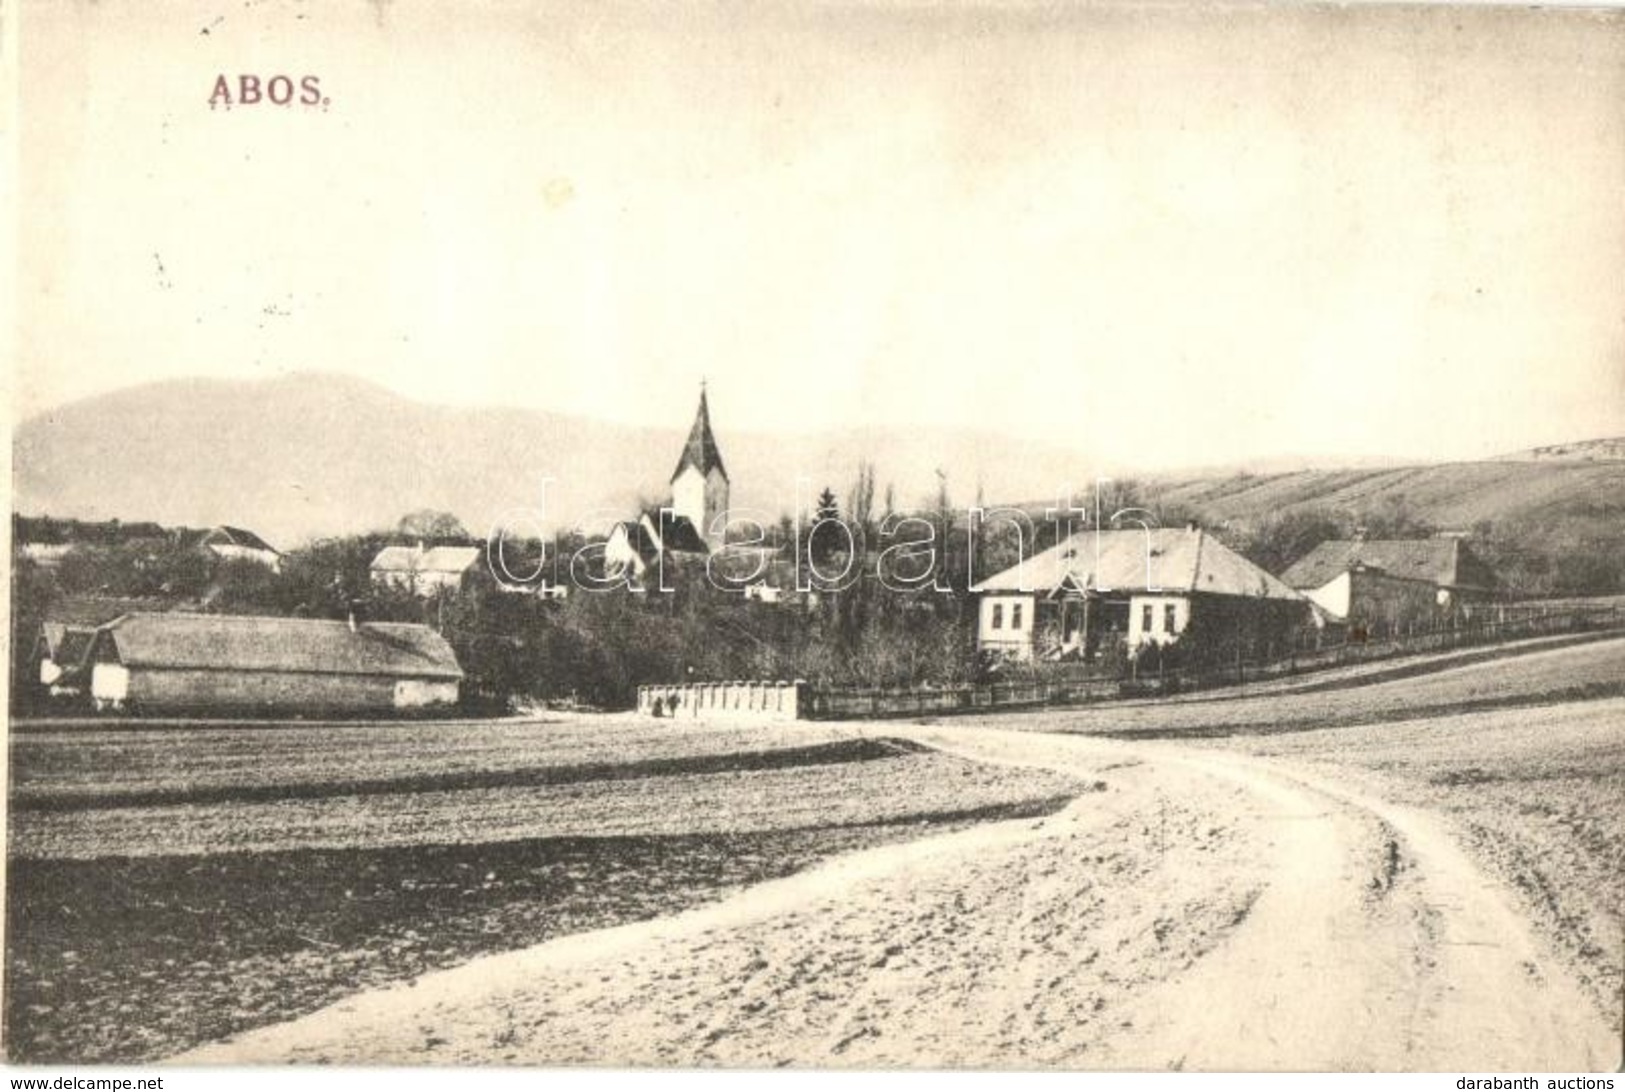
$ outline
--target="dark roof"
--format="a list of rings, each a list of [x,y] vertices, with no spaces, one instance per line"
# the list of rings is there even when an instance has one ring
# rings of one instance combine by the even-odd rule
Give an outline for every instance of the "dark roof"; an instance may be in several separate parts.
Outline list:
[[[979,583],[973,590],[980,592],[1049,592],[1067,588],[1084,593],[1105,589],[1121,592],[1147,591],[1152,588],[1173,593],[1197,593],[1301,601],[1303,597],[1280,580],[1222,544],[1204,529],[1164,529],[1140,530],[1080,531],[1053,547]]]
[[[400,623],[362,623],[352,630],[348,622],[274,617],[173,613],[132,613],[99,628],[95,646],[104,655],[109,646],[124,666],[135,667],[390,676],[412,678],[462,679],[463,673],[446,638],[424,625]]]
[[[706,393],[702,388],[697,412],[683,451],[670,479],[674,482],[686,466],[692,465],[703,475],[707,475],[713,467],[721,473],[724,479],[728,479],[710,423]]]
[[[42,624],[41,635],[47,655],[55,664],[71,666],[82,660],[97,630],[93,627],[47,622]]]
[[[257,534],[242,528],[224,525],[206,529],[177,528],[167,529],[155,522],[86,521],[45,517],[15,516],[14,521],[14,540],[20,544],[117,546],[133,543],[166,540],[191,546],[226,544],[253,549],[278,552]]]
[[[1283,572],[1283,579],[1293,587],[1307,589],[1321,587],[1356,567],[1376,569],[1395,577],[1425,581],[1443,587],[1494,588],[1495,576],[1458,537],[1439,537],[1423,539],[1387,540],[1330,540],[1321,543]]]
[[[690,518],[668,511],[650,513],[649,520],[658,527],[661,543],[668,552],[679,553],[709,553],[709,548]]]
[[[204,544],[225,544],[251,549],[268,551],[274,553],[278,552],[264,540],[253,532],[240,528],[225,525],[221,525],[205,533]],[[221,537],[225,539],[225,543],[210,541]]]
[[[165,612],[174,605],[155,598],[77,596],[61,596],[53,600],[45,610],[41,626],[41,636],[47,655],[56,663],[65,667],[76,667],[83,659],[99,627],[133,612]]]
[[[651,563],[662,548],[669,554],[708,554],[709,548],[688,517],[666,511],[647,512],[641,520],[620,522],[611,528],[611,536],[617,526],[625,533],[629,545],[645,563]],[[658,539],[651,533],[651,528],[657,529]]]

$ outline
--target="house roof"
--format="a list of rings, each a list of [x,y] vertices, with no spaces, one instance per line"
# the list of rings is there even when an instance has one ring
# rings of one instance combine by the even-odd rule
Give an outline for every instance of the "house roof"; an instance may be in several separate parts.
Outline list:
[[[72,665],[82,660],[96,632],[95,627],[46,621],[41,628],[41,634],[48,657],[58,665]]]
[[[686,466],[693,466],[703,475],[707,475],[715,467],[727,481],[728,475],[721,458],[719,449],[711,429],[706,394],[702,388],[696,415],[682,453],[670,479],[674,482]]]
[[[610,538],[619,533],[624,535],[630,548],[646,563],[652,562],[659,550],[654,537],[642,521],[632,520],[618,522],[611,527]]]
[[[1321,543],[1283,572],[1283,579],[1294,588],[1320,588],[1355,567],[1375,568],[1396,577],[1426,581],[1440,586],[1455,587],[1492,588],[1495,577],[1458,537],[1394,540],[1329,540]]]
[[[279,552],[259,536],[245,529],[222,525],[203,532],[201,540],[202,545],[230,545],[248,549],[268,551],[272,553]]]
[[[478,546],[438,546],[426,549],[413,546],[396,545],[383,548],[375,557],[371,564],[371,570],[385,572],[459,574],[465,572],[478,562],[481,552]]]
[[[629,545],[645,563],[651,563],[662,549],[671,554],[708,554],[709,548],[692,523],[687,517],[669,511],[645,513],[639,520],[619,522],[611,528],[610,538],[618,531],[624,534]]]
[[[46,607],[41,625],[41,635],[50,659],[61,665],[73,665],[82,660],[91,640],[99,627],[127,614],[138,612],[168,612],[176,605],[157,598],[141,597],[80,596],[59,596]]]
[[[128,667],[395,676],[417,678],[462,679],[463,673],[447,640],[428,626],[402,623],[362,623],[352,630],[348,622],[275,617],[143,612],[128,614],[97,630],[96,649],[111,647],[120,662]]]
[[[1055,546],[977,584],[972,590],[983,592],[1050,592],[1066,588],[1082,592],[1106,591],[1129,592],[1164,591],[1301,601],[1304,597],[1280,580],[1228,548],[1203,529],[1081,530]]]
[[[689,517],[666,510],[644,515],[645,524],[657,526],[661,544],[667,551],[677,553],[709,553],[709,547]]]

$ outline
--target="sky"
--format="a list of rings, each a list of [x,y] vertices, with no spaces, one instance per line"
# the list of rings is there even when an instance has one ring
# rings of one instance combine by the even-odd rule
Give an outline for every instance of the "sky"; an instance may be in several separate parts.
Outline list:
[[[422,401],[540,408],[619,422],[682,427],[703,377],[737,428],[773,432],[861,426],[949,425],[1048,441],[1112,463],[1189,467],[1283,456],[1482,457],[1550,441],[1625,434],[1625,28],[1620,12],[884,3],[560,4],[34,2],[22,10],[20,264],[13,421],[123,385],[189,376],[254,379],[312,370],[357,375]],[[217,78],[317,76],[324,105],[210,107]]]

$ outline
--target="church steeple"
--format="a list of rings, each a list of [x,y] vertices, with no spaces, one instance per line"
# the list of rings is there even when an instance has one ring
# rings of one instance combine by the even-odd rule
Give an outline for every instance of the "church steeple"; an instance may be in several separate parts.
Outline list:
[[[672,493],[672,511],[689,520],[713,550],[724,545],[730,485],[711,426],[705,386],[702,381],[699,403],[691,430],[671,479]]]
[[[711,428],[705,384],[702,380],[698,408],[685,446],[671,478],[674,483],[686,467],[692,466],[704,477],[708,476],[714,467],[726,482],[729,478],[721,458],[719,449]]]

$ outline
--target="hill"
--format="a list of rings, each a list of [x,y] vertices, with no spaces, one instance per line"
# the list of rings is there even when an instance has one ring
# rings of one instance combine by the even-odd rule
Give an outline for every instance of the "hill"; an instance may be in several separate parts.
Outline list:
[[[1164,525],[1193,518],[1211,528],[1231,546],[1272,572],[1280,572],[1323,539],[1352,536],[1363,528],[1373,537],[1413,537],[1445,532],[1465,534],[1511,592],[1528,595],[1592,595],[1625,593],[1625,460],[1602,457],[1612,440],[1578,445],[1590,454],[1576,458],[1537,457],[1470,462],[1258,473],[1242,471],[1152,475],[1135,482],[1128,497],[1111,497],[1104,509],[1127,503],[1152,510]],[[1021,506],[1037,517],[1052,501],[1035,500]]]
[[[1508,590],[1525,595],[1588,595],[1625,593],[1625,459],[1505,460],[1393,468],[1150,480],[1142,485],[1142,497],[1167,520],[1194,517],[1218,529],[1228,541],[1264,567],[1278,572],[1326,537],[1349,537],[1365,527],[1373,537],[1411,537],[1441,532],[1464,533]]]
[[[416,402],[369,383],[330,375],[299,375],[260,382],[180,381],[134,387],[57,408],[22,424],[14,435],[14,508],[23,513],[94,519],[121,518],[200,526],[227,523],[251,528],[285,549],[313,536],[389,528],[406,512],[427,508],[454,512],[475,534],[484,534],[505,511],[537,508],[545,488],[550,519],[599,523],[629,514],[640,498],[663,499],[693,408],[675,407],[671,429],[637,428],[530,410],[446,407]],[[879,488],[895,483],[899,505],[915,505],[935,492],[937,467],[946,471],[956,504],[970,504],[980,483],[990,497],[1046,490],[1053,481],[1088,480],[1093,471],[1068,452],[965,431],[856,429],[794,436],[765,435],[738,428],[715,398],[712,411],[733,483],[733,507],[759,510],[767,522],[796,507],[797,479],[805,479],[806,505],[826,483],[842,496],[863,457],[877,464]]]
[[[1546,445],[1503,456],[1503,460],[1545,460],[1592,461],[1625,460],[1625,437],[1613,437],[1566,443]]]
[[[1147,489],[1164,505],[1192,510],[1209,521],[1251,522],[1311,507],[1357,516],[1403,515],[1441,530],[1470,530],[1484,522],[1525,521],[1592,513],[1611,508],[1615,515],[1625,515],[1625,461],[1503,461],[1499,460],[1363,470],[1314,470],[1272,474],[1237,474],[1196,479],[1157,478],[1147,481]]]

